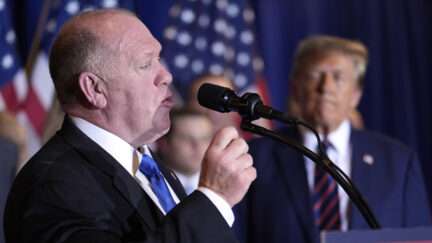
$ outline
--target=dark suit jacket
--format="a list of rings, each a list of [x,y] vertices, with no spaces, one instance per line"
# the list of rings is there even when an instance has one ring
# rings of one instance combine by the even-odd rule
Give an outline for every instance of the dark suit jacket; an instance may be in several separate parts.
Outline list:
[[[6,204],[6,199],[14,178],[15,176],[16,163],[18,158],[18,153],[17,146],[7,139],[0,136],[0,157],[1,155],[0,162],[0,221],[0,243],[4,242],[3,226],[2,222],[5,204]]]
[[[238,242],[219,211],[205,195],[197,191],[186,198],[180,183],[161,167],[162,171],[172,187],[182,201],[165,216],[161,212],[132,176],[112,157],[84,134],[66,117],[61,129],[26,165],[17,176],[8,198],[4,222],[7,242],[164,242]]]
[[[235,207],[236,221],[233,228],[242,242],[302,243],[316,242],[318,234],[314,225],[314,219],[304,160],[301,153],[276,141],[265,138],[260,138],[250,143],[250,152],[254,159],[254,164],[257,169],[258,177],[241,203]],[[430,225],[430,215],[425,187],[419,162],[414,152],[406,147],[388,138],[367,132],[351,130],[352,156],[352,179],[371,207],[383,229],[384,228],[398,228]],[[356,207],[351,202],[350,206],[349,229],[369,229],[368,225]],[[300,136],[297,128],[287,128],[281,132],[289,137],[300,141]],[[372,165],[365,162],[373,158]]]

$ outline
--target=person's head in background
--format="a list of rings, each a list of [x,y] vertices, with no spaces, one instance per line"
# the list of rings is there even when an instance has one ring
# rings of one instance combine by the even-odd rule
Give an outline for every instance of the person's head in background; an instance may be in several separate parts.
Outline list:
[[[225,77],[220,75],[207,74],[203,74],[194,79],[190,85],[187,99],[186,106],[198,111],[205,113],[210,119],[213,125],[214,132],[224,127],[233,126],[238,128],[239,126],[240,117],[235,112],[223,113],[217,112],[204,107],[199,104],[197,98],[198,91],[202,84],[209,83],[225,87],[234,90],[234,87],[231,81]]]
[[[198,187],[199,174],[204,154],[210,142],[213,135],[213,131],[211,121],[204,113],[188,108],[174,108],[170,113],[171,127],[168,133],[158,140],[158,148],[164,164],[174,170],[185,188],[187,193],[189,194]]]
[[[16,173],[22,168],[29,158],[28,149],[28,140],[26,132],[22,125],[13,113],[6,111],[0,111],[0,134],[7,138],[11,141],[17,146],[18,152],[18,159],[16,165]]]
[[[366,71],[368,52],[365,46],[361,42],[336,37],[319,35],[310,37],[300,42],[295,55],[291,77],[291,89],[293,101],[298,105],[298,111],[300,118],[314,127],[320,133],[325,135],[337,129],[342,122],[349,117],[350,113],[356,108],[361,98],[362,94],[364,78]]]

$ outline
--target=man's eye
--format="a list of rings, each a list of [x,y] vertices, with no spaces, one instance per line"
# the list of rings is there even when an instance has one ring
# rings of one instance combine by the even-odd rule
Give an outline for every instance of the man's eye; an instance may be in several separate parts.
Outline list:
[[[140,68],[143,69],[147,69],[151,67],[151,63],[149,63],[151,62],[147,63],[141,66]]]
[[[345,76],[342,74],[336,73],[338,74],[334,74],[334,77],[335,81],[340,82],[344,82],[345,80]]]
[[[306,79],[310,80],[311,81],[316,81],[320,80],[321,76],[321,74],[317,72],[312,72],[310,73],[306,73],[305,75]]]

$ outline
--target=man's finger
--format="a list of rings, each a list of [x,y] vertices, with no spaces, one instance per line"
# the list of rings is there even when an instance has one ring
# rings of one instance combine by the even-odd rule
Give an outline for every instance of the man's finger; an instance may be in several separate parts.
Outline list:
[[[231,142],[233,139],[238,138],[238,134],[237,130],[233,127],[227,127],[218,131],[211,142],[209,148],[220,151],[225,149]]]
[[[242,155],[248,152],[249,148],[249,147],[243,138],[236,138],[232,140],[231,141],[224,150],[224,152],[228,155],[226,156],[231,156],[235,158],[237,158]]]

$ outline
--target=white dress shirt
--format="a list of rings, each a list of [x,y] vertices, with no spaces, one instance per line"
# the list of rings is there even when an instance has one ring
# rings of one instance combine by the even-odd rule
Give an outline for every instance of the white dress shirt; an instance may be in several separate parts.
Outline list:
[[[351,128],[349,120],[344,120],[338,128],[327,136],[327,140],[333,145],[327,149],[327,153],[330,159],[334,163],[349,176],[351,176],[352,161],[352,147],[350,141],[350,136]],[[348,221],[349,223],[348,215],[349,197],[340,185],[338,185],[338,194],[340,202],[341,224],[342,231],[348,230]],[[312,151],[317,152],[317,141],[315,135],[311,132],[302,129],[303,145]],[[308,183],[311,194],[313,193],[314,187],[314,179],[315,163],[305,156],[304,155],[305,160]],[[321,140],[324,138],[320,135]]]
[[[136,162],[140,162],[143,155],[139,152],[128,143],[116,135],[93,124],[81,118],[75,117],[71,117],[74,124],[91,139],[100,146],[123,166],[129,173],[140,185],[158,207],[164,215],[166,214],[153,191],[150,183],[145,175],[138,169]],[[213,191],[207,188],[200,187],[198,189],[208,197],[217,208],[224,218],[229,226],[231,227],[234,221],[234,215],[231,208],[227,202]],[[176,203],[179,203],[179,199],[165,178],[165,180],[172,197]],[[147,146],[143,146],[145,152],[148,156],[152,156]]]
[[[175,170],[174,171],[175,173],[179,179],[183,186],[188,196],[190,194],[198,188],[199,180],[200,176],[200,172],[198,172],[190,176],[188,176],[182,173]]]

